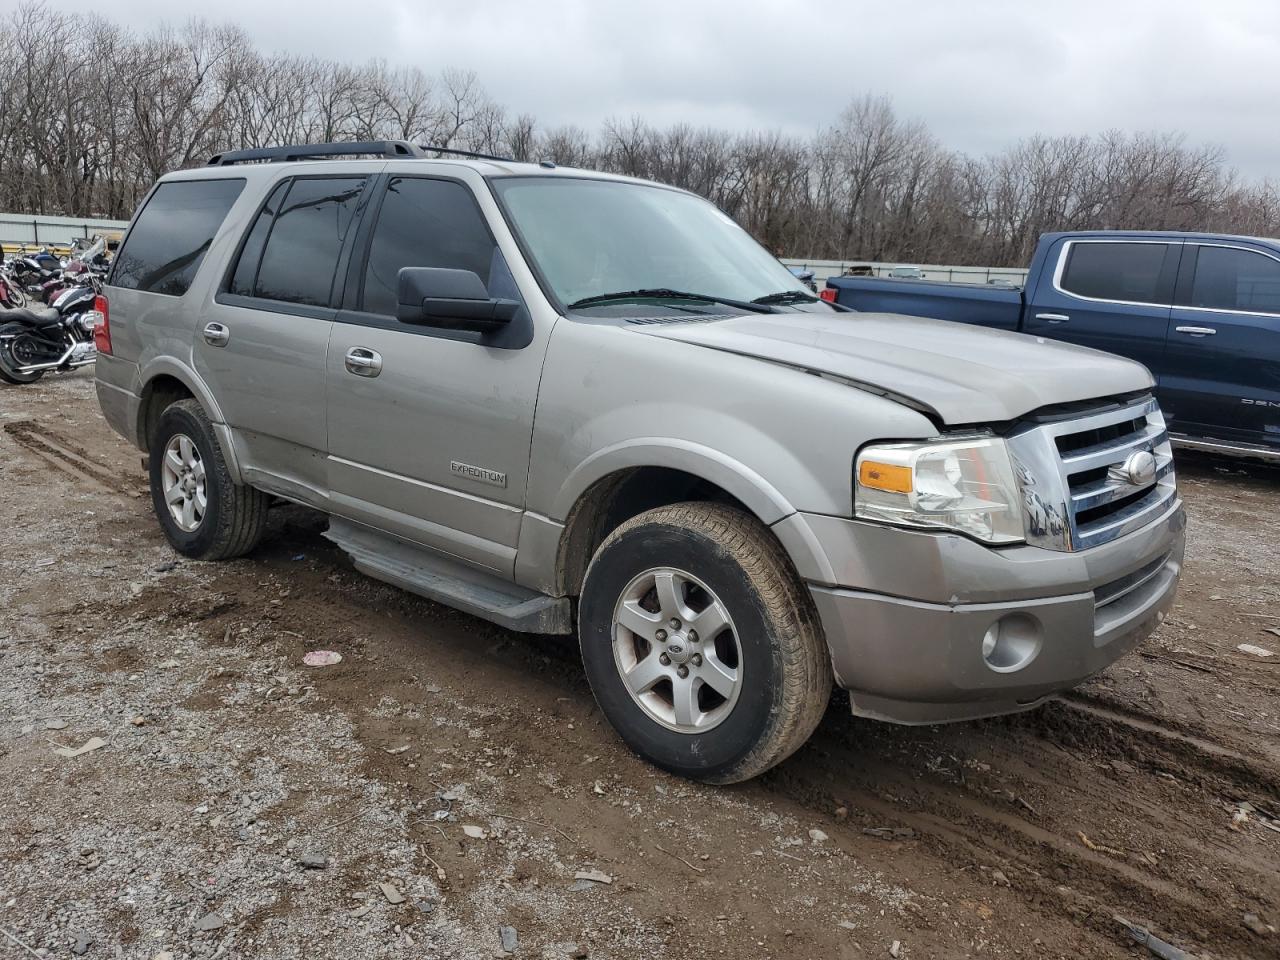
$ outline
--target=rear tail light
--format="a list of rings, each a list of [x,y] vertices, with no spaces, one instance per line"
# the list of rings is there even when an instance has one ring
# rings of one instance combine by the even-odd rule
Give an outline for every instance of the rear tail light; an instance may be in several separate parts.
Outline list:
[[[834,288],[826,287],[819,294],[820,298],[824,301],[831,303],[837,302],[837,292]]]
[[[98,315],[98,320],[93,329],[95,347],[100,354],[110,355],[112,352],[109,321],[109,311],[108,302],[105,296],[100,294],[95,297],[93,312]]]

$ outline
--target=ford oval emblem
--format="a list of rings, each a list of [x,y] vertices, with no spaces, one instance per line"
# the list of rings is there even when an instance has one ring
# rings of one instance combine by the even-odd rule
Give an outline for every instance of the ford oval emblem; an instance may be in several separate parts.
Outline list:
[[[1123,463],[1109,471],[1114,479],[1123,480],[1135,487],[1145,487],[1150,485],[1156,480],[1156,459],[1152,452],[1144,450],[1133,453]]]

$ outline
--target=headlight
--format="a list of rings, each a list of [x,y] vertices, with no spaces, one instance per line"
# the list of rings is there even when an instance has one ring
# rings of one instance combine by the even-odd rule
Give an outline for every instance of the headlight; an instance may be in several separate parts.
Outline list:
[[[857,454],[854,505],[857,518],[908,526],[952,530],[991,544],[1015,543],[1024,539],[1019,490],[1004,440],[998,438],[976,437],[960,440],[870,445]]]

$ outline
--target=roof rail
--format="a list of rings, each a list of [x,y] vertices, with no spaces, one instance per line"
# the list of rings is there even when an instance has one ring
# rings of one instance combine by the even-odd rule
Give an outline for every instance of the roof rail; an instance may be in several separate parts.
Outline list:
[[[513,158],[497,156],[473,151],[424,144],[417,147],[421,150],[442,154],[454,155],[463,157],[501,162],[517,162]]]
[[[399,140],[381,140],[377,141],[337,142],[258,148],[230,151],[210,157],[208,166],[225,166],[249,162],[286,162],[338,156],[373,155],[395,158],[420,158],[424,156],[422,148],[408,142]]]

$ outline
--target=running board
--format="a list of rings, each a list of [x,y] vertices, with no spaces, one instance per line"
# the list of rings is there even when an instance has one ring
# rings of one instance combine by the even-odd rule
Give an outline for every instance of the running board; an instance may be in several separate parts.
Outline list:
[[[519,586],[365,526],[332,516],[326,537],[350,556],[356,569],[365,574],[426,598],[474,615],[515,631],[548,634],[569,634],[573,632],[571,606],[568,598],[555,598]]]
[[[1174,447],[1235,457],[1256,458],[1274,462],[1280,460],[1280,447],[1197,438],[1171,433],[1170,440]]]

